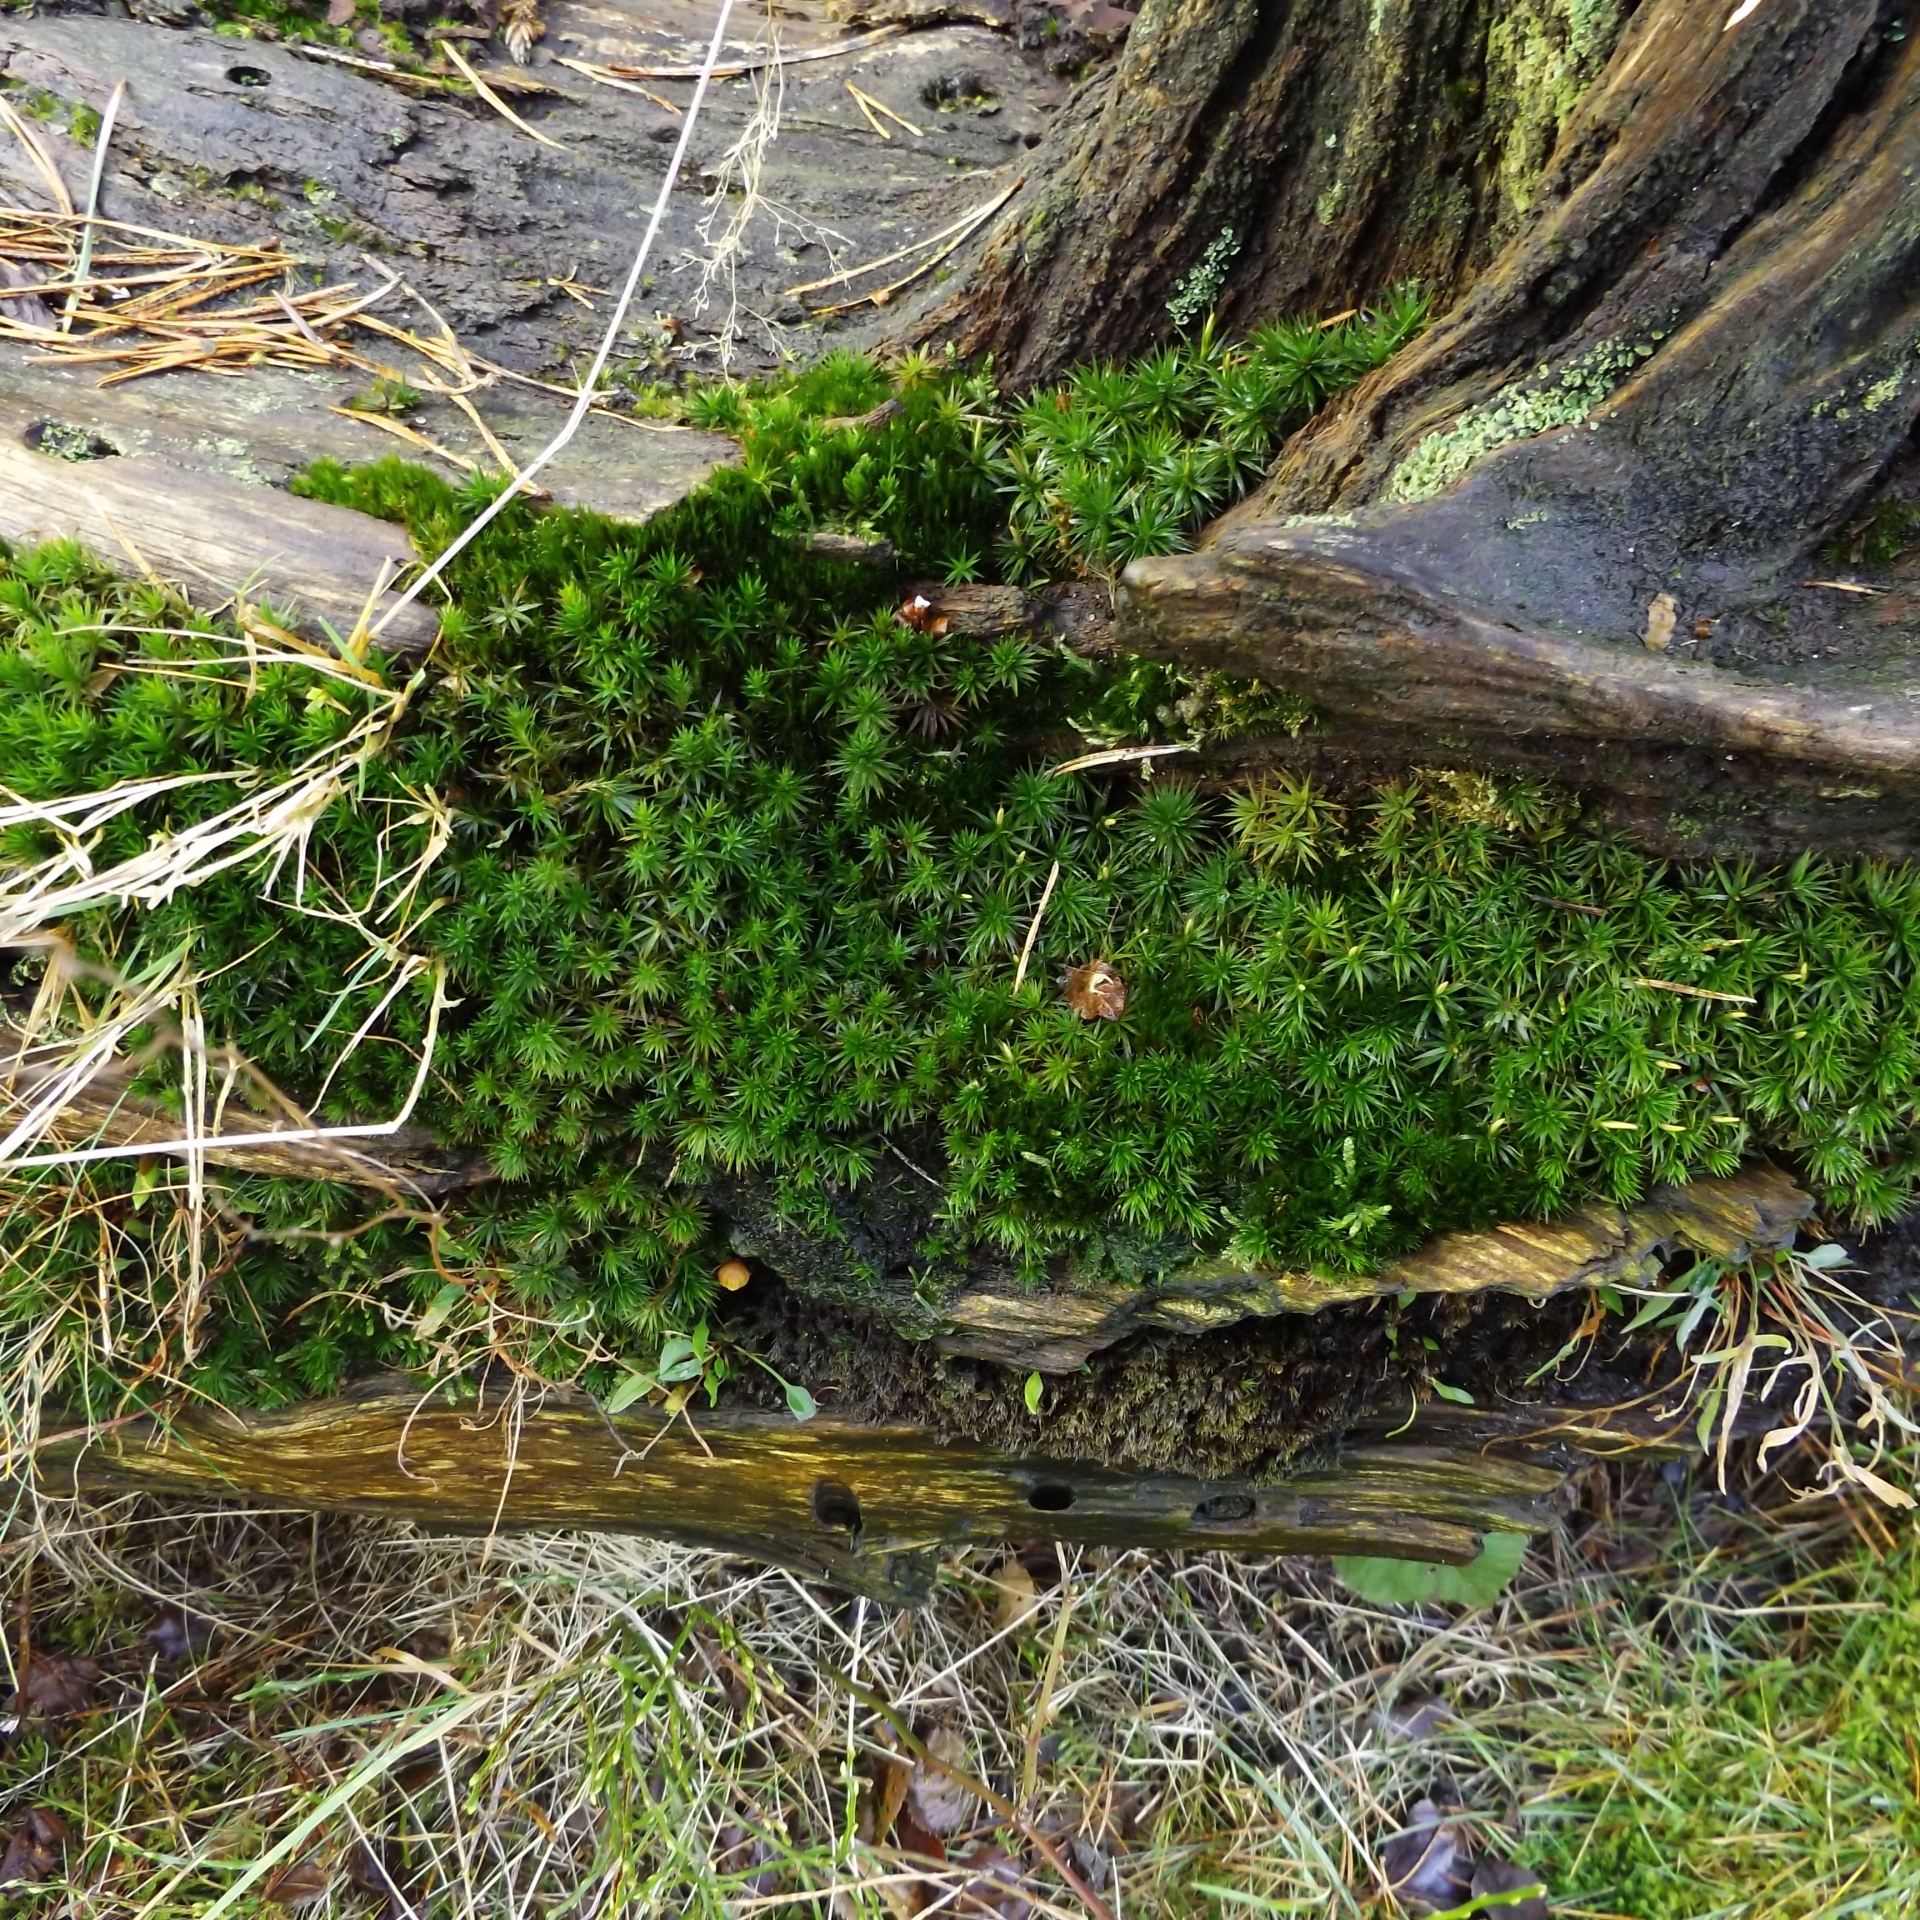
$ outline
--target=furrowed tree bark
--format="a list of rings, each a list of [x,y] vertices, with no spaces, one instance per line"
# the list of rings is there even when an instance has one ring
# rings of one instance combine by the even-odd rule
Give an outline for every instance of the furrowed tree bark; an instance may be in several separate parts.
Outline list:
[[[1062,112],[1035,180],[1000,222],[979,263],[954,294],[911,323],[916,335],[995,355],[996,368],[1019,383],[1049,378],[1090,356],[1134,354],[1168,333],[1167,300],[1227,232],[1218,312],[1229,325],[1277,313],[1339,311],[1403,279],[1419,278],[1444,305],[1516,225],[1573,104],[1606,59],[1627,5],[1546,0],[1146,0],[1117,67],[1090,80]]]

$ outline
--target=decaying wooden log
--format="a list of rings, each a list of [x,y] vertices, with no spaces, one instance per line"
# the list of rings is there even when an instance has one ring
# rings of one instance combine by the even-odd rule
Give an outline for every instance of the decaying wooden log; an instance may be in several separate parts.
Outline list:
[[[1813,1208],[1812,1198],[1779,1169],[1759,1163],[1729,1177],[1663,1188],[1632,1207],[1590,1202],[1551,1222],[1513,1222],[1485,1231],[1446,1234],[1371,1276],[1253,1271],[1222,1260],[1204,1260],[1150,1287],[1059,1287],[1042,1293],[983,1285],[945,1302],[942,1350],[1023,1370],[1069,1373],[1094,1353],[1150,1328],[1195,1334],[1253,1317],[1321,1311],[1329,1306],[1397,1295],[1504,1291],[1540,1301],[1579,1286],[1643,1284],[1677,1248],[1732,1261],[1790,1243]],[[417,1128],[374,1140],[234,1143],[236,1135],[284,1130],[289,1122],[229,1104],[219,1120],[223,1144],[205,1155],[216,1164],[296,1178],[441,1197],[491,1177],[483,1158],[445,1150]],[[180,1155],[180,1121],[164,1108],[131,1094],[127,1066],[109,1062],[57,1117],[51,1136],[66,1144],[152,1144],[154,1152]],[[0,1028],[0,1098],[0,1124],[19,1117],[49,1077],[41,1055],[20,1051],[18,1029]]]
[[[1197,1333],[1255,1316],[1316,1312],[1334,1304],[1399,1295],[1510,1292],[1540,1301],[1576,1287],[1646,1284],[1676,1249],[1732,1261],[1788,1244],[1813,1209],[1813,1200],[1780,1170],[1759,1164],[1731,1177],[1660,1189],[1635,1207],[1592,1202],[1552,1221],[1441,1235],[1417,1252],[1368,1276],[1254,1272],[1220,1261],[1203,1263],[1149,1288],[1059,1289],[1038,1294],[977,1288],[945,1306],[954,1329],[939,1341],[944,1350],[1022,1369],[1069,1373],[1093,1353],[1148,1328]]]
[[[396,441],[333,410],[356,392],[357,381],[258,368],[236,383],[190,373],[157,376],[103,390],[8,343],[0,348],[0,539],[16,546],[71,537],[118,571],[156,576],[202,607],[223,607],[239,596],[286,614],[310,637],[350,634],[378,581],[403,586],[419,559],[402,528],[351,510],[296,497],[283,484],[318,458],[371,461],[396,450]],[[548,498],[635,522],[682,498],[735,453],[732,443],[717,435],[677,433],[595,415],[543,480]],[[487,396],[490,432],[516,458],[529,458],[561,423],[559,407],[509,392]],[[404,657],[430,647],[439,623],[431,605],[414,603],[382,631],[382,645]],[[459,445],[467,423],[449,406],[455,424],[425,423]],[[393,602],[389,592],[372,604],[375,619]],[[495,466],[490,450],[479,446],[477,466]]]
[[[525,1405],[449,1406],[437,1394],[386,1386],[262,1414],[194,1413],[166,1428],[144,1423],[46,1446],[34,1466],[45,1492],[120,1490],[240,1497],[317,1509],[380,1514],[453,1530],[583,1527],[644,1533],[781,1564],[844,1589],[908,1605],[926,1596],[939,1548],[1039,1535],[1091,1544],[1304,1553],[1353,1552],[1460,1564],[1475,1557],[1487,1531],[1538,1532],[1552,1525],[1551,1498],[1585,1445],[1674,1446],[1674,1422],[1576,1409],[1439,1421],[1432,1439],[1416,1429],[1351,1447],[1274,1485],[1127,1474],[1078,1462],[1016,1457],[971,1444],[940,1444],[922,1429],[723,1410],[695,1415],[698,1429],[651,1413],[607,1415],[561,1395]]]
[[[1798,0],[1723,24],[1686,0],[1651,0],[1636,11],[1605,74],[1574,114],[1525,224],[1450,314],[1288,447],[1265,494],[1227,519],[1205,552],[1132,566],[1119,589],[1115,638],[1147,653],[1258,677],[1309,699],[1338,739],[1495,766],[1563,761],[1574,778],[1620,778],[1665,797],[1675,843],[1689,852],[1823,845],[1909,858],[1920,852],[1920,574],[1912,560],[1864,578],[1818,561],[1819,546],[1912,454],[1920,303],[1920,43],[1881,29],[1865,0]]]
[[[349,635],[367,607],[378,617],[395,599],[374,589],[412,569],[417,559],[403,530],[360,513],[144,458],[64,459],[40,451],[29,439],[43,423],[16,415],[0,415],[0,538],[12,545],[32,545],[55,539],[75,539],[108,564],[179,587],[198,606],[222,606],[239,596],[288,614],[309,633]],[[397,652],[425,651],[439,627],[432,609],[416,603],[401,610],[385,631]]]

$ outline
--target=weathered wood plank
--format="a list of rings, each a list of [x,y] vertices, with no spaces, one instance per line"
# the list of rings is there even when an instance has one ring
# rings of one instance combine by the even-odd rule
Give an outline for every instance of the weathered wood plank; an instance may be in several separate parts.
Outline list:
[[[1129,1474],[1081,1462],[1010,1456],[972,1443],[943,1444],[921,1429],[725,1410],[696,1414],[697,1428],[647,1412],[609,1418],[577,1398],[453,1407],[434,1395],[388,1387],[265,1413],[196,1412],[171,1426],[133,1425],[44,1448],[35,1465],[43,1488],[228,1494],[316,1509],[381,1514],[454,1529],[576,1527],[645,1533],[789,1566],[840,1587],[910,1604],[925,1595],[939,1549],[1037,1535],[1090,1544],[1299,1553],[1355,1552],[1459,1563],[1476,1556],[1485,1532],[1545,1530],[1564,1467],[1523,1435],[1504,1452],[1489,1445],[1513,1423],[1483,1420],[1475,1431],[1370,1444],[1273,1485]]]
[[[221,606],[239,595],[290,613],[310,632],[324,624],[343,637],[351,632],[376,585],[411,569],[417,556],[401,528],[360,513],[143,457],[66,460],[37,451],[26,438],[37,422],[16,412],[0,416],[0,539],[19,546],[66,538],[78,541],[109,567],[159,577],[202,607]],[[438,631],[433,609],[417,603],[401,611],[382,637],[398,651],[425,650]],[[377,616],[394,598],[384,593],[373,608]]]

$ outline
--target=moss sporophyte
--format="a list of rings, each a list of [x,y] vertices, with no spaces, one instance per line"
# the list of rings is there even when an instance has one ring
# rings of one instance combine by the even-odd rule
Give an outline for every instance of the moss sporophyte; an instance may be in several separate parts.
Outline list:
[[[1345,803],[1286,779],[1223,793],[1130,765],[1055,776],[1089,714],[1111,739],[1181,692],[1130,661],[1092,662],[1028,635],[982,644],[898,617],[900,582],[950,571],[1095,572],[1177,544],[1259,470],[1280,432],[1415,324],[1412,309],[1336,329],[1280,328],[1232,350],[1209,337],[1006,408],[984,376],[921,358],[888,373],[843,357],[766,392],[716,391],[702,415],[740,434],[742,460],[642,528],[517,505],[457,562],[430,667],[299,845],[62,925],[87,981],[191,974],[194,1020],[328,1122],[400,1111],[438,1026],[413,1120],[492,1170],[435,1214],[324,1186],[222,1173],[209,1225],[218,1253],[183,1278],[180,1176],[119,1161],[14,1178],[5,1333],[55,1326],[74,1396],[105,1410],[166,1340],[182,1287],[196,1286],[198,1390],[256,1402],[332,1385],[352,1366],[425,1363],[451,1328],[475,1328],[533,1370],[597,1382],[702,1320],[728,1245],[712,1196],[752,1186],[778,1216],[827,1241],[883,1165],[909,1164],[934,1194],[912,1260],[922,1280],[986,1257],[1041,1283],[1060,1268],[1151,1277],[1202,1250],[1261,1265],[1362,1271],[1433,1233],[1733,1168],[1758,1148],[1793,1157],[1837,1212],[1887,1217],[1920,1172],[1920,874],[1874,866],[1673,867],[1592,834],[1550,793],[1429,775]],[[115,581],[69,546],[16,555],[0,575],[0,784],[29,802],[169,782],[96,823],[95,871],[233,806],[238,778],[271,779],[348,737],[414,670],[368,659],[365,682],[248,651],[150,586]],[[481,497],[392,462],[312,471],[304,491],[402,521],[434,552]],[[1097,959],[1125,982],[1119,1018],[1081,1018],[1059,981]],[[893,578],[807,548],[821,527],[883,536],[900,556]],[[92,1305],[103,1258],[130,1299],[103,1369]],[[17,870],[57,844],[34,823],[13,826],[0,857]],[[160,1050],[151,1090],[179,1088],[178,1051]],[[45,951],[16,960],[16,984],[31,991]]]

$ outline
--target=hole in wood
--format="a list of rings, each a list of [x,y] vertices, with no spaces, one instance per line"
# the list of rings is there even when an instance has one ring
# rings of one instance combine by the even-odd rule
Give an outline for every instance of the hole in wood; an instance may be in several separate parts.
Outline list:
[[[23,439],[28,447],[47,455],[71,462],[81,462],[118,456],[122,449],[101,435],[69,422],[49,420],[35,423],[27,429]]]
[[[811,1497],[812,1510],[819,1524],[827,1528],[851,1533],[858,1530],[861,1524],[861,1508],[857,1497],[851,1488],[842,1482],[830,1479],[821,1479],[814,1484]]]
[[[1199,1502],[1193,1510],[1192,1521],[1197,1526],[1232,1524],[1250,1519],[1254,1516],[1256,1504],[1251,1496],[1244,1494],[1217,1494]]]
[[[1047,1512],[1061,1512],[1070,1509],[1074,1505],[1075,1495],[1073,1489],[1060,1483],[1042,1482],[1029,1492],[1028,1503],[1034,1509]]]
[[[236,65],[227,69],[225,76],[229,83],[246,88],[265,88],[271,83],[271,77],[268,72],[255,66],[245,65]]]

